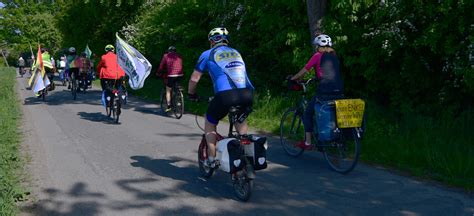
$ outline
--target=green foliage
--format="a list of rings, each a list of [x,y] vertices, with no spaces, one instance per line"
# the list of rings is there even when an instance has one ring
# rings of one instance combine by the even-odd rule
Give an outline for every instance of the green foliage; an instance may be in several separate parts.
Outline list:
[[[0,23],[0,43],[2,43],[3,48],[9,48],[12,64],[15,64],[15,61],[20,54],[26,53],[30,54],[30,45],[31,45],[34,53],[36,54],[37,43],[40,43],[44,47],[51,49],[53,53],[61,47],[62,43],[62,36],[56,27],[55,15],[57,11],[58,5],[50,2],[37,3],[32,1],[4,1],[5,7],[0,9],[1,16]]]
[[[17,209],[15,202],[24,200],[27,194],[20,185],[20,180],[19,173],[22,167],[22,161],[19,156],[19,131],[18,126],[20,117],[20,113],[17,98],[15,91],[15,78],[16,74],[14,68],[0,68],[0,92],[3,92],[0,96],[0,180],[0,215],[16,215]]]
[[[137,22],[126,28],[134,31],[123,33],[128,35],[127,39],[133,42],[151,61],[153,65],[157,65],[163,53],[169,45],[175,45],[183,57],[186,71],[190,73],[200,54],[210,47],[207,37],[209,30],[218,26],[225,26],[230,31],[231,45],[239,50],[243,55],[251,79],[259,88],[275,90],[276,83],[280,86],[281,81],[284,77],[297,71],[310,56],[311,45],[308,43],[310,36],[307,32],[307,16],[295,16],[299,14],[306,14],[305,5],[298,1],[219,1],[197,0],[195,1],[177,1],[172,3],[158,4],[141,15]]]
[[[104,47],[108,44],[115,44],[115,33],[122,29],[127,23],[133,20],[136,14],[141,8],[145,0],[131,0],[123,2],[122,1],[84,0],[86,1],[63,1],[59,4],[61,8],[56,17],[58,30],[64,35],[62,45],[65,49],[69,47],[75,47],[78,51],[82,52],[88,43],[91,50],[99,56],[105,52]]]
[[[416,111],[431,115],[446,111],[447,108],[458,114],[463,108],[472,107],[474,92],[472,75],[474,71],[469,60],[469,46],[474,44],[473,38],[468,36],[473,34],[474,27],[472,26],[474,1],[462,1],[448,0],[446,1],[422,1],[423,3],[415,1],[386,1],[385,5],[377,1],[360,1],[356,2],[340,1],[331,2],[328,15],[325,19],[324,25],[327,32],[337,38],[336,45],[339,54],[343,59],[346,77],[346,83],[351,91],[360,90],[381,104],[399,110],[403,113]]]

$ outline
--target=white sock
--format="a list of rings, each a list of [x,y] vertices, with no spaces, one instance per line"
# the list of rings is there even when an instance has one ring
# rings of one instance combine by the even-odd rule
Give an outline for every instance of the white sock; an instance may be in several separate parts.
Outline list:
[[[309,143],[305,142],[306,147],[307,146],[311,145],[311,143]]]
[[[212,162],[213,160],[214,162],[215,158],[211,156],[210,157],[209,155],[208,160]]]

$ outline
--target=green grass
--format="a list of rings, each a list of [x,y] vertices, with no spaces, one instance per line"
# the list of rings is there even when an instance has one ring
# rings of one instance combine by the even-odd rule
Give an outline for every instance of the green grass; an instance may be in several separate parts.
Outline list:
[[[19,125],[20,115],[19,104],[17,100],[17,95],[15,91],[15,78],[16,74],[14,68],[0,68],[0,152],[0,215],[16,215],[18,210],[15,204],[16,202],[24,200],[27,194],[21,186],[20,183],[20,175],[23,163],[19,155],[19,146],[20,136],[18,127]]]
[[[448,115],[441,115],[437,118],[432,118],[420,116],[412,114],[408,114],[396,119],[388,116],[382,109],[372,106],[369,113],[367,124],[367,131],[363,145],[363,160],[392,167],[409,173],[413,175],[436,180],[444,183],[450,185],[463,188],[470,192],[474,192],[474,135],[472,131],[474,119],[474,110],[469,110],[456,117]]]

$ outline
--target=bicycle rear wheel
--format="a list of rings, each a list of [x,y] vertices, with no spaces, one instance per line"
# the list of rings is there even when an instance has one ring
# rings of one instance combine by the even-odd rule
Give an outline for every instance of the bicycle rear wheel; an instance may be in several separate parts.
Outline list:
[[[119,117],[121,113],[121,106],[120,99],[116,99],[115,103],[114,104],[114,117],[115,123],[119,123]]]
[[[247,170],[245,166],[242,170],[234,174],[233,185],[234,193],[239,200],[244,201],[244,202],[249,200],[252,192],[253,186],[253,179],[248,178],[247,175],[248,170]]]
[[[47,89],[46,88],[48,87],[45,87],[42,91],[41,95],[42,94],[41,96],[43,101],[45,101],[46,97]]]
[[[358,161],[360,153],[360,139],[355,129],[352,128],[348,129],[342,129],[339,139],[329,144],[329,146],[325,146],[323,154],[331,169],[339,173],[344,174],[348,173],[354,169]]]
[[[167,105],[166,102],[166,89],[163,89],[161,92],[160,96],[161,95],[160,99],[161,97],[160,104],[160,109],[161,109],[163,113],[165,113]]]
[[[184,112],[184,98],[182,92],[178,90],[174,90],[176,91],[173,91],[173,97],[172,101],[173,107],[173,111],[176,118],[179,119],[181,118]]]
[[[107,117],[111,117],[112,113],[113,105],[113,101],[111,100],[107,101],[107,98],[106,100],[106,111]]]
[[[77,82],[75,77],[73,76],[72,75],[71,84],[71,91],[73,99],[74,100],[76,100],[77,96]]]
[[[296,108],[289,108],[283,115],[280,124],[280,142],[285,152],[289,155],[293,157],[298,157],[305,151],[297,146],[297,142],[303,140],[305,135],[303,126],[302,121],[302,114],[299,113]]]

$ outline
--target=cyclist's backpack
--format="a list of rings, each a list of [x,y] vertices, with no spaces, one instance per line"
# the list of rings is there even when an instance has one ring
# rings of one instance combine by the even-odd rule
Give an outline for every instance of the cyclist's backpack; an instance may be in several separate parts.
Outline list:
[[[335,139],[336,119],[336,113],[335,106],[331,105],[328,104],[328,102],[322,101],[317,101],[314,106],[315,112],[315,125],[317,125],[318,137],[319,141],[332,141]]]

